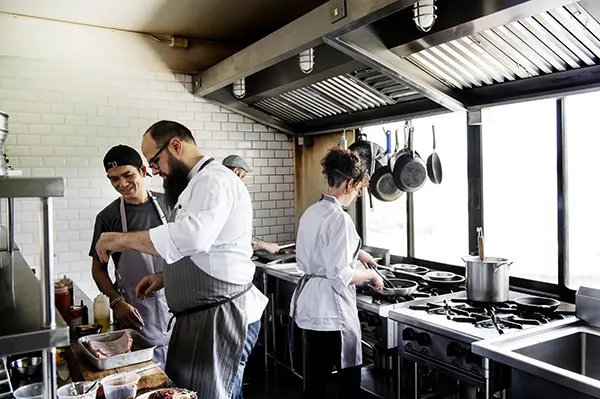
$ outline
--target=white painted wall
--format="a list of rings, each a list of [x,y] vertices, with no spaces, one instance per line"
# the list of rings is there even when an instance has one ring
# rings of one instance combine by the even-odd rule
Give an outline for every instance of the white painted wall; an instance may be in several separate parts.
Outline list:
[[[52,23],[36,32],[37,43],[27,42],[20,44],[28,48],[6,45],[6,41],[23,33],[24,26],[5,31],[1,21],[3,33],[0,42],[0,109],[9,114],[9,135],[5,147],[12,167],[23,170],[25,176],[61,176],[66,178],[66,197],[55,200],[55,248],[57,277],[66,274],[76,281],[91,297],[98,293],[91,277],[91,259],[88,255],[94,220],[97,213],[117,196],[105,175],[101,160],[111,146],[122,143],[130,145],[139,150],[143,132],[159,119],[177,120],[192,129],[201,150],[219,161],[232,152],[244,157],[254,170],[245,180],[253,198],[255,234],[267,240],[285,242],[294,239],[294,217],[292,159],[292,143],[285,135],[207,102],[190,94],[191,75],[169,73],[151,49],[132,47],[148,61],[148,68],[141,67],[138,60],[117,57],[93,28],[78,28],[76,40],[96,47],[99,52],[90,59],[75,59],[63,53],[61,60],[49,55],[47,46],[69,46],[68,42],[53,43],[48,37],[57,37],[56,29],[61,30],[60,24]],[[16,241],[32,267],[37,267],[39,260],[37,200],[16,200]],[[148,179],[149,187],[161,189],[162,179]],[[119,53],[128,46],[118,45]],[[103,53],[110,62],[102,63]],[[40,28],[38,20],[34,26]]]

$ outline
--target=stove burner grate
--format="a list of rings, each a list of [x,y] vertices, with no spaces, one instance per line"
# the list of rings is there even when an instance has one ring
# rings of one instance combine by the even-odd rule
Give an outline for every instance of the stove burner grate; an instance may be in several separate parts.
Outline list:
[[[548,323],[554,320],[564,319],[566,315],[572,314],[573,312],[556,311],[544,312],[525,311],[518,309],[516,303],[510,301],[505,303],[489,304],[473,302],[463,298],[454,298],[449,301],[445,300],[442,302],[429,302],[423,305],[409,305],[410,310],[425,311],[429,314],[446,316],[447,319],[458,323],[469,323],[474,325],[479,328],[494,328],[502,335],[505,329],[522,329],[528,325],[540,325]]]

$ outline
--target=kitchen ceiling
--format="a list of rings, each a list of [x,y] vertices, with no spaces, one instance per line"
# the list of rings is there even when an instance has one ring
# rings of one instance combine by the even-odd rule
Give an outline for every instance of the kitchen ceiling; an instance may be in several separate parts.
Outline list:
[[[0,11],[6,13],[133,31],[161,35],[174,36],[237,45],[244,47],[260,39],[306,13],[326,2],[326,0],[256,0],[244,1],[242,10],[240,0],[105,0],[98,2],[92,2],[76,0],[0,0]]]
[[[324,6],[314,10],[266,38],[239,52],[195,77],[197,93],[236,111],[292,134],[314,134],[448,111],[475,109],[484,106],[557,95],[600,87],[600,1],[524,0],[463,0],[459,9],[453,0],[436,0],[436,21],[427,34],[417,29],[413,20],[413,0],[346,0],[346,23],[326,21],[331,7]],[[311,73],[303,75],[298,65],[298,54],[309,48],[314,48],[314,67]],[[245,82],[246,94],[241,98],[233,97],[231,84],[242,78]],[[306,26],[313,27],[310,33],[297,31]]]

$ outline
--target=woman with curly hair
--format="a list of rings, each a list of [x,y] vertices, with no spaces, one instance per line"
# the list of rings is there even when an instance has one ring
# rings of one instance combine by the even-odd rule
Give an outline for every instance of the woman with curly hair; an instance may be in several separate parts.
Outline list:
[[[361,267],[355,268],[357,259],[364,265],[376,265],[372,257],[360,249],[361,241],[352,220],[342,207],[350,205],[368,181],[368,174],[358,156],[355,152],[335,147],[320,161],[329,186],[326,194],[322,194],[320,200],[307,209],[300,220],[296,244],[296,260],[305,274],[295,290],[291,306],[291,313],[295,322],[306,334],[307,356],[306,397],[311,399],[327,397],[326,385],[334,367],[338,370],[336,388],[341,398],[360,398],[361,367],[362,361],[361,333],[356,302],[356,285],[368,281],[379,289],[383,287],[383,280],[374,270]]]

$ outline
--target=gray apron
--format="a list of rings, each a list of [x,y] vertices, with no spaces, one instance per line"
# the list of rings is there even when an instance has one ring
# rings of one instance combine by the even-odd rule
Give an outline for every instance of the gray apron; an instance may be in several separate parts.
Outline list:
[[[341,345],[342,349],[341,356],[341,369],[362,365],[362,351],[360,322],[358,318],[358,313],[356,299],[356,289],[355,285],[349,285],[342,294],[339,294],[332,288],[337,305],[341,322]],[[326,276],[320,275],[309,275],[305,274],[301,279],[297,286],[292,299],[293,303],[292,321],[294,324],[297,305],[297,301],[306,284],[313,278],[327,278]],[[361,238],[353,255],[353,264],[356,262],[362,243]],[[330,202],[337,206],[336,202],[331,198],[327,196],[321,195],[320,201],[323,200]]]
[[[179,387],[196,391],[198,398],[223,399],[231,399],[247,333],[248,321],[245,309],[247,298],[245,294],[253,285],[238,285],[216,279],[203,271],[187,256],[174,263],[165,266],[163,273],[165,292],[170,309],[176,319],[168,352],[166,372],[170,379]],[[178,210],[177,206],[170,215],[170,221],[174,221]],[[200,172],[212,159],[201,166]]]
[[[140,333],[148,340],[156,345],[153,358],[164,371],[170,334],[166,329],[169,317],[169,311],[164,290],[156,291],[153,297],[146,297],[142,299],[136,298],[135,288],[142,278],[149,275],[161,272],[165,263],[162,258],[130,249],[122,251],[115,271],[117,289],[127,302],[138,310],[145,324]],[[166,224],[166,218],[155,197],[149,192],[147,192],[161,220],[162,224]],[[120,209],[123,232],[128,232],[124,201],[121,197]]]

